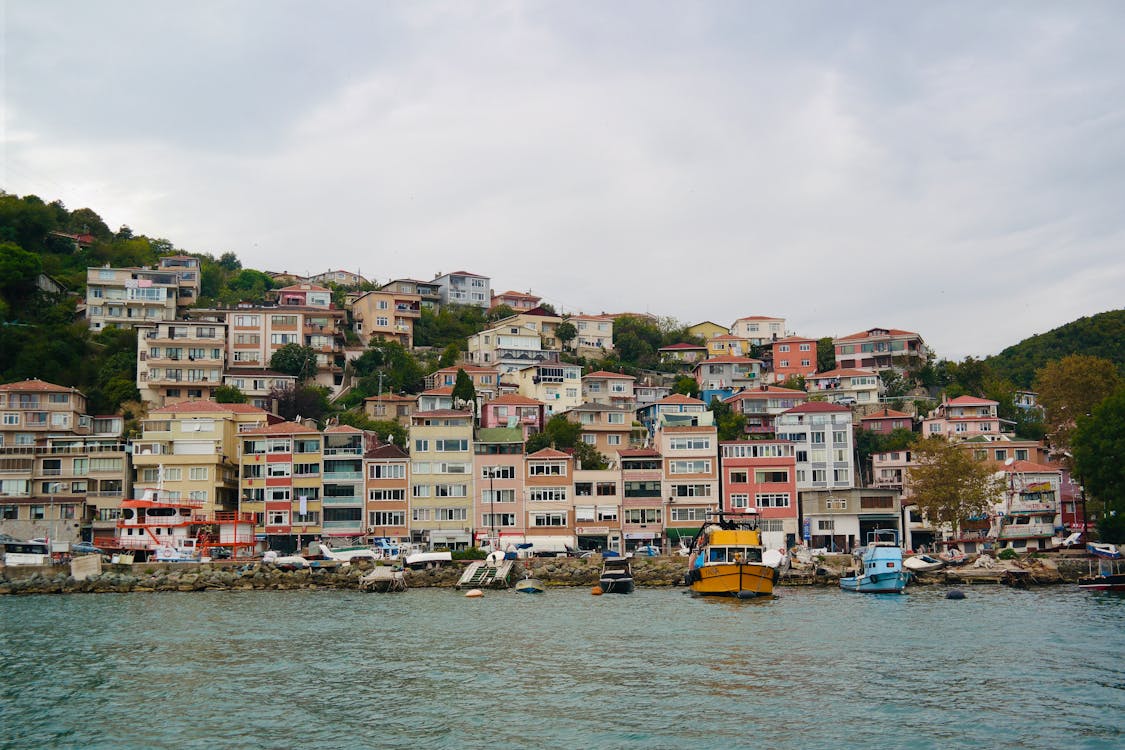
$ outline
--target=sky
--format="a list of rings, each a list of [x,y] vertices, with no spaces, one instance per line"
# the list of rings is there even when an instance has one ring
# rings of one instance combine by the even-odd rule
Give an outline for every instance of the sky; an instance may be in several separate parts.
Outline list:
[[[784,316],[791,332],[816,337],[887,327],[917,331],[941,357],[983,356],[1074,319],[1125,305],[1125,3],[1109,2],[473,2],[114,1],[0,0],[0,190],[95,210],[113,230],[122,225],[190,252],[235,252],[246,267],[308,274],[343,267],[379,281],[465,270],[491,277],[494,290],[531,290],[566,312],[649,312],[689,323],[759,315]]]

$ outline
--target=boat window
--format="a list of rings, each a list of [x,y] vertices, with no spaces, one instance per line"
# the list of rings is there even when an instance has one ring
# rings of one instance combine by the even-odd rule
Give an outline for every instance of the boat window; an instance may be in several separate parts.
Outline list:
[[[726,548],[711,548],[709,551],[709,555],[708,562],[726,562]]]

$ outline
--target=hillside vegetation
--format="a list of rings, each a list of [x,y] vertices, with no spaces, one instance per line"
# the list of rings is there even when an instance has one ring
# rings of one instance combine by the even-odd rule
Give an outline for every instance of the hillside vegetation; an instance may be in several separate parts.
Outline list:
[[[1036,372],[1046,364],[1072,354],[1082,354],[1100,357],[1111,361],[1125,375],[1125,308],[1078,319],[1050,331],[1027,338],[995,355],[984,360],[995,374],[1025,388],[1032,387]]]

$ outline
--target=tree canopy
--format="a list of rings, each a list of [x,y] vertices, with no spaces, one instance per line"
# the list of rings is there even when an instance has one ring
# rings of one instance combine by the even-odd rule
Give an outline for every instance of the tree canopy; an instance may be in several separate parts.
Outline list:
[[[996,476],[993,468],[989,463],[975,461],[968,451],[939,437],[932,437],[916,442],[911,454],[918,465],[910,468],[909,477],[912,500],[931,523],[959,525],[973,516],[985,513],[993,505],[1004,488],[1003,479]]]
[[[284,345],[274,352],[270,360],[270,368],[278,372],[296,376],[301,380],[305,380],[316,375],[317,369],[317,353],[313,348],[294,343]]]
[[[1055,362],[1049,363],[1038,371],[1035,382],[1039,403],[1043,407],[1049,436],[1053,446],[1065,450],[1069,447],[1071,437],[1079,419],[1090,415],[1096,406],[1123,386],[1123,381],[1112,361],[1101,358],[1085,355],[1069,355]]]
[[[1103,540],[1115,542],[1125,540],[1125,434],[1125,387],[1122,387],[1093,408],[1090,415],[1080,417],[1073,435],[1071,445],[1074,472],[1090,497],[1104,504],[1101,526]]]

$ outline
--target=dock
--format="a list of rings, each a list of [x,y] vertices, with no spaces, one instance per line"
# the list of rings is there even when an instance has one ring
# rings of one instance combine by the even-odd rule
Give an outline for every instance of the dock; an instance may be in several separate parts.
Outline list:
[[[510,574],[514,561],[504,560],[497,565],[479,561],[469,565],[457,584],[456,588],[508,588]]]

